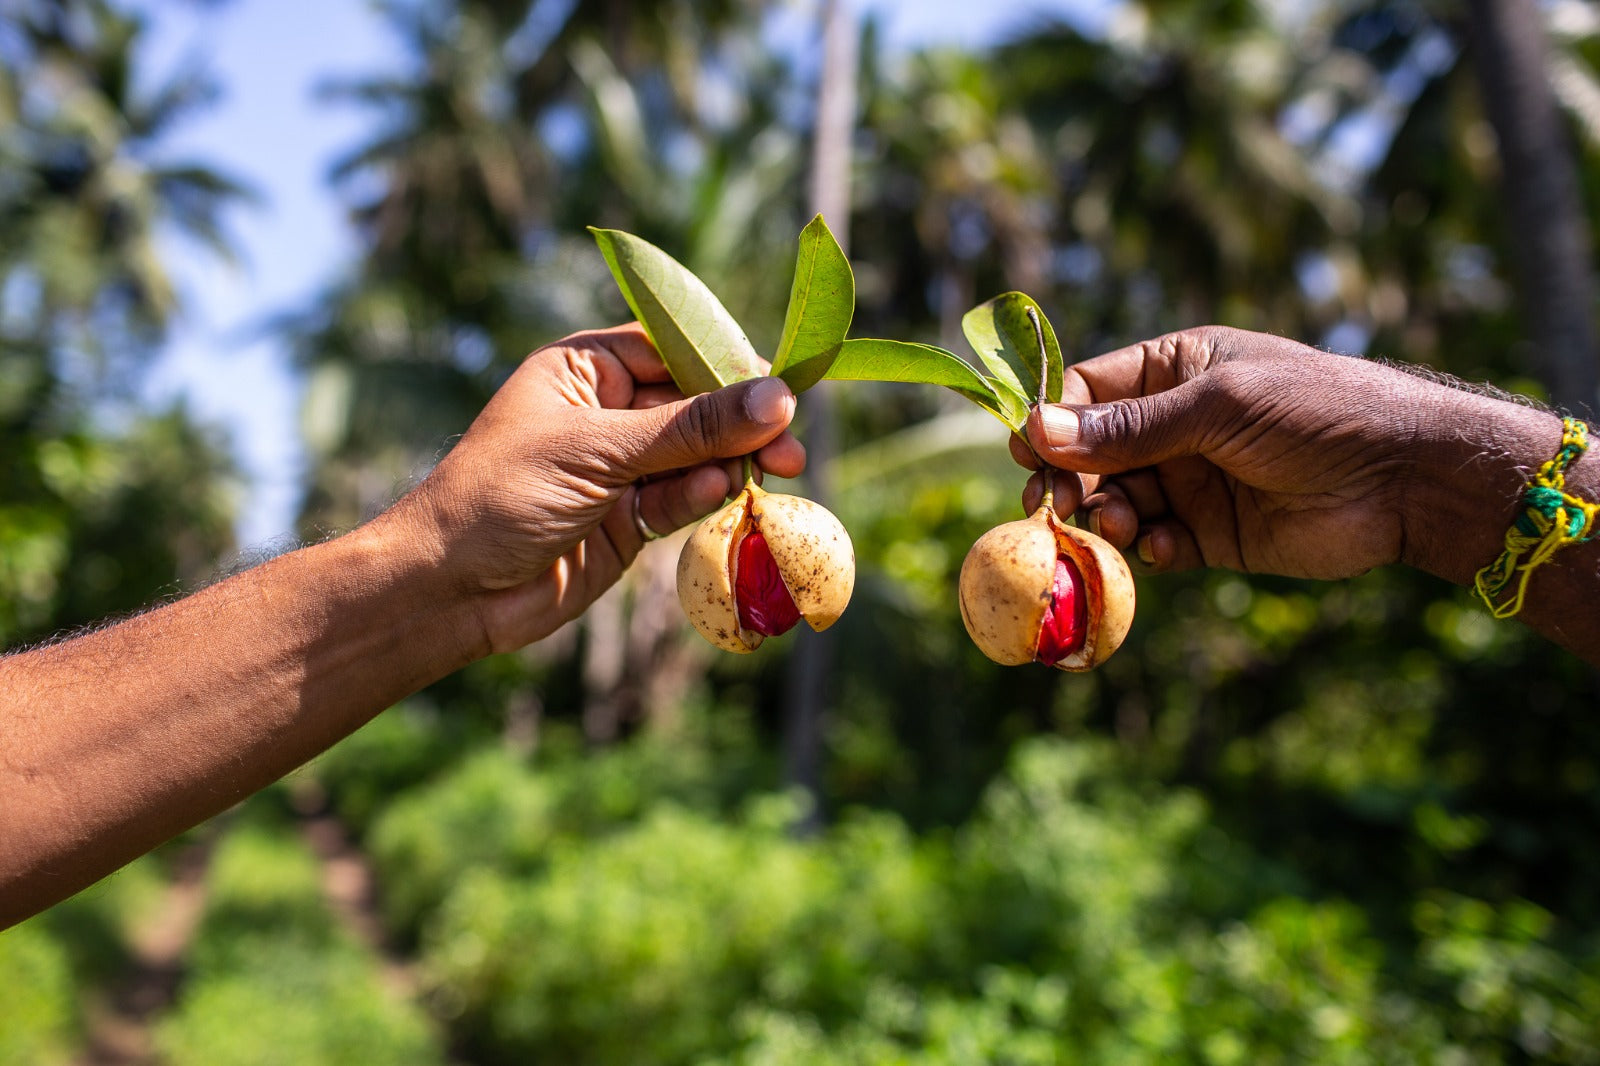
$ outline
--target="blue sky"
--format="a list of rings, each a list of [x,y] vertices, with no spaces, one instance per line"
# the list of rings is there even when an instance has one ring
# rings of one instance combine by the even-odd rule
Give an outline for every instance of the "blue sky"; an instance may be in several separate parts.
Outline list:
[[[355,248],[340,205],[324,181],[332,159],[364,136],[364,120],[354,111],[320,105],[313,88],[327,77],[393,69],[401,55],[366,0],[236,0],[218,5],[127,0],[152,20],[145,67],[160,73],[197,60],[213,72],[224,90],[220,102],[176,131],[167,155],[200,159],[252,184],[263,196],[260,206],[234,213],[231,226],[244,262],[235,270],[179,245],[170,249],[187,309],[146,386],[148,398],[159,403],[181,395],[199,416],[228,428],[249,486],[238,531],[242,547],[261,546],[291,530],[304,460],[298,441],[298,385],[281,344],[265,334],[263,324],[270,316],[297,309],[350,264]],[[1103,22],[1116,0],[858,0],[857,9],[877,13],[892,48],[934,43],[983,44],[1053,12],[1091,25]],[[802,17],[809,2],[792,4]]]

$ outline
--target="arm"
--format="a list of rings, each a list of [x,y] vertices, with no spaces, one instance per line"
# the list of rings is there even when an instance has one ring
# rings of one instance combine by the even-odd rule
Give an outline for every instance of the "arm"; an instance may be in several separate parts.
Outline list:
[[[803,451],[783,430],[793,413],[793,397],[775,379],[746,383],[684,402],[641,332],[632,327],[580,335],[537,352],[512,376],[434,473],[390,511],[345,537],[286,555],[171,605],[76,639],[0,660],[0,928],[41,910],[180,831],[224,809],[320,752],[399,699],[480,657],[530,643],[575,617],[621,574],[642,546],[633,506],[654,531],[672,530],[712,511],[738,484],[737,457],[754,450],[765,469],[791,477],[804,465]]]
[[[1028,443],[1047,464],[1086,476],[1059,479],[1056,499],[1064,513],[1081,507],[1085,521],[1120,549],[1132,548],[1150,570],[1224,566],[1245,571],[1332,579],[1399,561],[1465,586],[1499,553],[1528,479],[1558,449],[1562,421],[1553,413],[1457,388],[1381,364],[1329,354],[1270,335],[1213,327],[1174,334],[1084,361],[1067,371],[1063,405],[1040,407],[1029,420]],[[1600,541],[1566,547],[1534,574],[1520,619],[1588,661],[1600,663]],[[1586,455],[1567,471],[1568,492],[1588,500],[1600,499],[1600,455]],[[1033,453],[1019,439],[1012,448],[1019,461],[1034,467]],[[1030,503],[1039,496],[1043,478],[1036,474],[1027,490]]]

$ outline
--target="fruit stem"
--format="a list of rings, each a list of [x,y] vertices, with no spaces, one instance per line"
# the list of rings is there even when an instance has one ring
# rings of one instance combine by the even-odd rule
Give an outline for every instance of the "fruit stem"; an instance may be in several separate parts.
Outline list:
[[[1031,406],[1034,410],[1048,401],[1048,384],[1049,362],[1040,319],[1038,311],[1032,306],[1027,306],[1025,312],[1034,330],[1039,354],[1039,376],[1036,398]],[[1054,482],[1053,469],[1040,458],[1030,441],[1029,446],[1039,464],[1040,471],[1044,474],[1045,488],[1041,506],[1053,509],[1054,493]]]
[[[753,454],[747,454],[743,456],[743,479],[746,484],[752,484],[755,479],[755,468]]]
[[[1036,399],[1034,405],[1036,407],[1048,401],[1048,381],[1049,365],[1048,354],[1042,330],[1042,326],[1038,312],[1033,306],[1028,306],[1025,310],[1035,333],[1039,355],[1039,380]]]

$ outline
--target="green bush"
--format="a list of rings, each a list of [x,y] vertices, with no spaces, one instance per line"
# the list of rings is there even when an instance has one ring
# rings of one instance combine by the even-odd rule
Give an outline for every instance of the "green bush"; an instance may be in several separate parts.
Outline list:
[[[418,1009],[384,986],[372,957],[337,926],[322,899],[318,866],[303,844],[286,829],[267,822],[248,822],[233,829],[218,846],[209,875],[207,907],[191,953],[192,971],[174,1011],[159,1026],[158,1043],[165,1060],[175,1066],[309,1066],[367,1062],[428,1064],[444,1058],[428,1021]]]
[[[0,989],[4,989],[4,1007],[0,1009],[0,1065],[51,1063],[71,1059],[69,1052],[81,1043],[81,1018],[86,999],[99,994],[125,972],[132,956],[129,934],[139,921],[147,919],[161,899],[166,882],[164,862],[172,853],[170,849],[143,857],[25,923],[0,934]]]
[[[0,933],[0,987],[5,989],[5,1006],[0,1011],[0,1063],[4,1066],[39,1066],[68,1061],[76,1043],[76,998],[66,949],[36,920]]]
[[[339,1066],[352,1063],[423,1064],[444,1061],[427,1019],[389,993],[377,979],[368,962],[345,951],[316,951],[287,947],[262,951],[251,959],[249,969],[210,976],[186,990],[177,1010],[159,1028],[159,1045],[166,1062],[176,1066]]]
[[[795,928],[818,870],[816,858],[777,829],[722,826],[686,811],[664,807],[634,829],[613,835],[600,847],[564,843],[554,851],[546,875],[520,882],[484,871],[465,878],[444,906],[426,957],[442,1012],[460,1018],[462,1031],[496,1062],[546,1056],[567,1063],[685,1062],[721,1044],[728,1016],[764,980],[763,963],[774,960]]]
[[[385,915],[396,931],[409,937],[469,870],[489,870],[508,875],[529,876],[542,869],[556,840],[591,841],[634,823],[662,802],[709,813],[733,806],[755,773],[740,728],[723,724],[716,735],[695,734],[691,739],[646,736],[594,757],[569,757],[535,765],[498,746],[480,750],[427,783],[409,790],[386,806],[372,824],[366,842],[380,875]]]
[[[411,791],[391,804],[374,823],[367,843],[382,883],[383,905],[387,919],[400,931],[413,931],[422,915],[436,907],[466,871],[482,867],[509,873],[531,873],[542,863],[553,835],[554,798],[550,782],[529,772],[520,759],[497,748],[478,753],[439,780]]]
[[[363,834],[372,821],[401,791],[421,784],[459,758],[467,742],[463,729],[453,728],[451,721],[421,700],[410,700],[386,711],[319,757],[307,770],[329,792],[333,808],[348,827]]]
[[[1306,898],[1294,877],[1218,834],[1196,793],[1134,785],[1109,745],[1042,740],[1026,743],[965,828],[917,837],[892,814],[852,815],[818,840],[798,841],[785,830],[797,808],[781,796],[754,802],[733,820],[661,802],[639,820],[592,839],[543,824],[544,861],[520,872],[471,864],[426,924],[424,962],[435,1006],[477,1061],[597,1063],[1190,1063],[1194,1064],[1512,1062],[1529,1057],[1581,1063],[1600,1042],[1600,984],[1595,967],[1573,960],[1544,911],[1451,900],[1420,909],[1416,957],[1396,955],[1351,902]]]
[[[1474,1061],[1513,1061],[1518,1052],[1530,1060],[1554,1063],[1600,1063],[1600,955],[1591,948],[1565,954],[1555,946],[1553,915],[1522,900],[1501,906],[1451,895],[1438,895],[1422,901],[1416,908],[1415,923],[1420,936],[1421,985],[1435,990],[1448,1009],[1450,1038],[1469,1050]]]
[[[322,898],[319,871],[313,855],[285,829],[255,823],[234,827],[218,845],[207,874],[207,908],[188,957],[191,970],[197,979],[250,970],[261,953],[291,949],[312,952],[340,944],[340,936]]]

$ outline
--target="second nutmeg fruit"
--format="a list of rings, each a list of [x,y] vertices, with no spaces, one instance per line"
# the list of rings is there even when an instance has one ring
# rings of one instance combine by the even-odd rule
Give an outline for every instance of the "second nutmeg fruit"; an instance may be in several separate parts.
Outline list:
[[[1067,671],[1092,669],[1111,655],[1124,639],[1133,621],[1135,598],[1131,573],[1120,553],[1100,537],[1060,522],[1051,506],[1043,506],[1027,519],[998,526],[981,537],[967,554],[959,579],[959,601],[962,617],[971,638],[990,659],[1009,666],[1038,661]]]
[[[854,588],[855,562],[850,538],[835,516],[817,503],[797,496],[767,493],[752,482],[729,504],[703,521],[685,544],[679,559],[677,582],[680,601],[693,626],[713,645],[735,653],[753,652],[766,637],[781,635],[803,618],[816,632],[826,629],[843,614]]]

